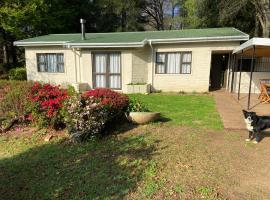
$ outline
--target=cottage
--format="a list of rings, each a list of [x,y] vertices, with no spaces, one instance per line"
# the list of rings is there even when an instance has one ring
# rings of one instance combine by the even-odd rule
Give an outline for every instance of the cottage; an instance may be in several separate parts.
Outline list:
[[[226,83],[229,59],[233,50],[239,46],[241,42],[247,41],[250,36],[234,28],[210,28],[208,29],[194,29],[163,31],[129,32],[103,33],[61,34],[52,34],[23,40],[15,42],[15,45],[24,47],[28,79],[64,85],[73,85],[79,90],[84,90],[92,88],[105,87],[120,91],[125,93],[140,92],[147,92],[160,90],[166,92],[172,91],[175,92],[183,91],[188,92],[206,92],[214,88],[226,87]]]

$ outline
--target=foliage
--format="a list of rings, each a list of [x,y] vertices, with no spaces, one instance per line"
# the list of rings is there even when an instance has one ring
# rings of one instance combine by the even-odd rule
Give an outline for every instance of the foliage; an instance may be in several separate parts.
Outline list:
[[[146,107],[147,106],[140,101],[135,99],[130,99],[129,102],[128,110],[126,111],[131,112],[147,112],[151,111]]]
[[[101,135],[101,132],[104,130],[106,121],[108,120],[108,110],[104,109],[102,103],[93,97],[84,95],[74,95],[68,99],[65,103],[65,110],[64,108],[65,116],[65,121],[67,125],[72,140],[78,142],[84,141]]]
[[[97,100],[100,101],[104,108],[110,110],[110,120],[113,120],[119,117],[125,113],[127,109],[129,101],[129,100],[128,96],[119,93],[109,89],[103,88],[99,88],[97,89],[91,90],[84,93],[83,95],[85,96],[89,96],[93,97]]]
[[[22,122],[26,120],[27,114],[27,96],[33,84],[32,82],[20,81],[2,81],[4,80],[0,81],[0,115],[2,119],[2,123],[9,122],[12,120],[17,119]]]
[[[14,68],[9,71],[9,79],[12,80],[25,80],[27,79],[26,68],[24,67],[22,68]]]
[[[34,122],[37,122],[37,125],[41,127],[50,126],[55,127],[53,128],[58,128],[59,125],[62,125],[63,121],[61,114],[61,110],[63,102],[68,97],[67,92],[66,90],[62,89],[60,89],[60,86],[55,86],[48,84],[42,84],[38,82],[35,82],[35,83],[31,89],[31,91],[29,95],[30,104],[29,105],[33,118]]]

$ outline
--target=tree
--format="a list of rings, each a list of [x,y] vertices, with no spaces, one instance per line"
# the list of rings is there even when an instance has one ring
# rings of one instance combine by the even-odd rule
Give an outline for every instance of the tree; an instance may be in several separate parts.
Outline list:
[[[237,14],[245,7],[249,4],[253,5],[255,9],[255,22],[258,20],[260,27],[262,31],[262,36],[265,37],[269,37],[270,35],[270,1],[268,0],[240,0],[236,1],[232,0],[223,0],[221,4],[221,13],[220,17],[221,21],[225,20]]]
[[[146,6],[144,10],[143,11],[143,15],[146,16],[148,23],[151,27],[157,30],[163,30],[165,29],[164,18],[164,8],[165,0],[147,0]]]

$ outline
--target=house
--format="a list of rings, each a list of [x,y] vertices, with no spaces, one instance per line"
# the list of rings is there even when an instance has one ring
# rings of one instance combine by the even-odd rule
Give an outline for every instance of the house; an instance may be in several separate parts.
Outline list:
[[[71,84],[80,90],[84,90],[92,88],[105,87],[121,91],[125,93],[155,91],[160,90],[166,92],[172,91],[175,92],[183,91],[188,92],[206,92],[213,88],[225,87],[226,83],[229,59],[232,52],[240,43],[249,40],[248,35],[234,28],[210,28],[208,29],[194,29],[163,31],[131,32],[101,33],[94,33],[70,34],[53,34],[17,41],[16,40],[15,45],[24,47],[28,79],[33,80],[65,85]]]

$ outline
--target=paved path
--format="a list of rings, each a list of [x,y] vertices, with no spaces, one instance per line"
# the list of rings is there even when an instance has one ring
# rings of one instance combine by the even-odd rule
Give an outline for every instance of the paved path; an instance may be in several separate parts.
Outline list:
[[[243,116],[242,112],[242,108],[241,106],[235,98],[233,98],[231,94],[224,90],[220,90],[212,93],[214,96],[216,102],[216,106],[221,118],[223,122],[224,127],[228,129],[246,129],[246,127]]]

